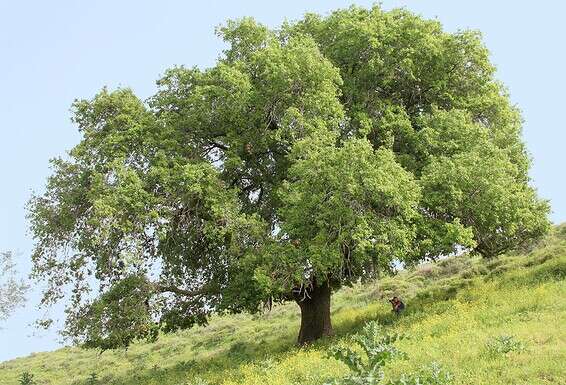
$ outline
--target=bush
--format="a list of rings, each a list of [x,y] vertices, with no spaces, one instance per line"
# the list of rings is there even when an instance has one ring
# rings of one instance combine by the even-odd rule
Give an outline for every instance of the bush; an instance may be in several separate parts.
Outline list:
[[[24,371],[20,376],[19,381],[19,385],[35,385],[37,384],[35,380],[34,379],[34,375],[27,371]]]
[[[374,321],[370,321],[364,327],[362,333],[356,335],[352,337],[352,342],[364,351],[365,357],[349,347],[343,346],[336,346],[331,349],[330,356],[346,364],[352,372],[341,379],[334,380],[333,384],[338,385],[374,385],[381,384],[384,376],[383,368],[388,361],[404,354],[394,347],[393,343],[403,337],[397,334],[382,334],[381,329],[378,323]]]
[[[95,372],[91,372],[93,373],[90,373],[88,378],[87,379],[86,384],[89,385],[97,385],[98,383],[98,376]]]
[[[489,354],[493,355],[502,354],[506,354],[513,351],[517,351],[519,352],[525,350],[524,344],[516,339],[512,336],[506,335],[502,335],[488,341],[486,344],[486,349]]]
[[[396,358],[405,358],[406,354],[392,345],[405,336],[398,334],[384,334],[377,322],[371,321],[366,324],[361,333],[352,337],[352,342],[356,345],[357,349],[342,346],[334,347],[330,355],[347,365],[351,372],[343,378],[334,380],[333,385],[375,385],[384,384],[384,368],[387,362]],[[397,381],[389,381],[387,385],[448,385],[452,383],[452,376],[443,370],[437,363],[433,363],[416,374],[403,375]],[[364,354],[357,353],[360,349]]]

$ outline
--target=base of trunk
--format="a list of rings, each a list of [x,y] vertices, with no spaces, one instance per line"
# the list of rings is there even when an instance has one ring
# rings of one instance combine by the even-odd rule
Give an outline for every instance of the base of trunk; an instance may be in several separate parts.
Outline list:
[[[303,345],[308,344],[324,336],[329,336],[333,334],[330,313],[330,306],[331,290],[327,282],[321,285],[314,285],[313,288],[296,294],[295,299],[301,310],[301,325],[298,338],[298,344]]]

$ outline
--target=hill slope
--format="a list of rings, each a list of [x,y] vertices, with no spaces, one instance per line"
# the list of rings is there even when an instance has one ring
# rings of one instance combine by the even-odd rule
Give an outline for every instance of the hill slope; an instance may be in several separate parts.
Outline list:
[[[393,379],[436,361],[453,375],[455,384],[566,384],[566,225],[560,225],[532,251],[485,261],[465,256],[450,258],[434,264],[421,265],[417,269],[381,279],[378,284],[372,283],[342,290],[333,297],[333,320],[337,336],[301,350],[294,345],[299,322],[297,305],[291,304],[278,307],[271,312],[257,316],[241,315],[214,318],[208,327],[194,329],[163,337],[156,344],[138,344],[125,351],[99,353],[75,348],[67,348],[0,363],[0,385],[17,385],[19,376],[25,371],[32,373],[40,385],[90,384],[140,385],[151,384],[221,384],[225,385],[246,384],[319,384],[347,373],[347,367],[326,355],[330,345],[347,342],[347,336],[358,331],[368,320],[378,320],[386,329],[408,334],[410,338],[397,344],[409,357],[394,361],[388,367],[387,376]],[[400,317],[393,316],[385,297],[397,293],[407,300],[408,306],[406,313]]]

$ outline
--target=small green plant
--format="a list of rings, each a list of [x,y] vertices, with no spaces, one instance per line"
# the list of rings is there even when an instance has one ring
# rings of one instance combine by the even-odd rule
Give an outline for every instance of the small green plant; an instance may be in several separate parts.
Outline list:
[[[86,385],[97,385],[98,383],[98,376],[95,372],[91,372],[93,373],[90,373],[86,383],[88,384]]]
[[[24,371],[20,376],[19,381],[19,385],[36,385],[37,383],[34,379],[34,375],[27,371]]]
[[[486,344],[486,350],[491,354],[506,354],[510,352],[515,351],[520,352],[525,350],[525,346],[522,342],[517,340],[515,337],[508,335],[503,335],[490,339]]]
[[[344,363],[350,368],[351,373],[341,379],[333,381],[335,385],[376,385],[382,383],[384,376],[383,368],[387,362],[397,357],[404,357],[405,354],[392,345],[394,343],[404,337],[398,334],[384,334],[381,329],[380,325],[374,321],[370,321],[364,327],[361,333],[352,337],[352,341],[365,353],[365,357],[357,351],[345,346],[334,347],[331,351],[331,356]]]

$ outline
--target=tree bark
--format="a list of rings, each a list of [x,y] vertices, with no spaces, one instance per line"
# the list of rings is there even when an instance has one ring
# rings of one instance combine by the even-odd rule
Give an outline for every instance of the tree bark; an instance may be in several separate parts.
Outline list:
[[[303,290],[295,294],[295,299],[301,310],[301,324],[298,339],[298,344],[303,345],[308,344],[324,336],[329,336],[333,334],[330,313],[330,306],[331,290],[329,284],[326,282],[320,285],[314,284],[312,288]]]

